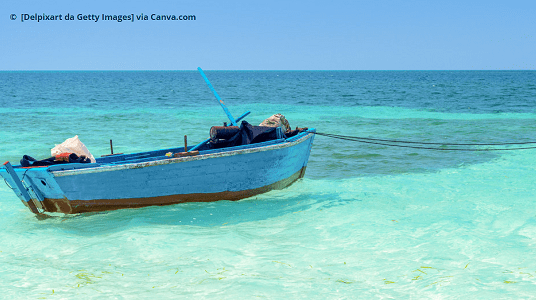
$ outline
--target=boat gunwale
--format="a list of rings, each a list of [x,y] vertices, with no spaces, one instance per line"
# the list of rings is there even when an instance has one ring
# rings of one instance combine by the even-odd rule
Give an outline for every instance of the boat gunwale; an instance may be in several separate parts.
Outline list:
[[[271,145],[226,151],[175,158],[159,159],[150,161],[130,163],[126,162],[121,164],[104,164],[94,167],[75,169],[51,171],[46,170],[54,175],[54,177],[59,177],[77,175],[131,169],[138,169],[148,167],[163,165],[186,162],[224,157],[247,154],[274,150],[278,149],[282,149],[294,146],[301,143],[314,136],[316,130],[310,129],[304,132],[304,136],[299,138],[293,137]]]

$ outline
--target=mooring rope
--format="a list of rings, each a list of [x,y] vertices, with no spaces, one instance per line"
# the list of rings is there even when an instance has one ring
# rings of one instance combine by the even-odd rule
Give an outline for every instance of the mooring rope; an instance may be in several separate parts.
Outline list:
[[[536,144],[536,142],[516,142],[494,143],[451,143],[429,142],[422,142],[399,140],[395,140],[371,138],[324,133],[318,133],[315,134],[332,138],[351,141],[386,146],[430,150],[453,151],[504,151],[519,150],[536,149],[536,146],[511,148],[487,148],[483,149],[467,148],[448,148],[430,147],[407,145],[399,145],[402,144],[435,145],[450,146],[495,146],[518,145]]]

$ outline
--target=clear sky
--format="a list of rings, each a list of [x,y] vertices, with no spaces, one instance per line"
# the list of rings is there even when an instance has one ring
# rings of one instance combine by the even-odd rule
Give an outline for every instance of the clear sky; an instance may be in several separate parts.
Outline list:
[[[5,1],[0,8],[0,70],[194,70],[199,66],[208,70],[509,70],[536,70],[536,1],[473,1],[469,0],[429,1],[377,1],[367,0],[281,1],[209,0],[125,1],[121,3],[112,0],[76,1]],[[164,15],[195,15],[195,21],[166,21],[150,20],[151,14]],[[22,21],[23,14],[62,15],[62,20]],[[135,21],[102,21],[102,15],[134,15]],[[99,15],[99,20],[77,20],[78,14]],[[149,20],[139,21],[135,18],[142,13],[149,16]],[[75,20],[64,20],[67,13],[75,16]]]

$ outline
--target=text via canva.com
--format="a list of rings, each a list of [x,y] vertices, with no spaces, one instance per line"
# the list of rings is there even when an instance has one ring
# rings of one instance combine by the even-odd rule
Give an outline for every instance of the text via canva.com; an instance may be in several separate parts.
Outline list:
[[[196,21],[196,15],[186,15],[164,14],[143,14],[145,13],[137,14],[69,14],[71,13],[63,14],[44,14],[46,13],[39,14],[35,13],[33,14],[20,14],[19,16],[16,14],[11,14],[9,19],[15,20],[19,17],[21,22],[37,22],[60,21],[90,21],[95,22],[108,21],[123,22],[146,21]]]

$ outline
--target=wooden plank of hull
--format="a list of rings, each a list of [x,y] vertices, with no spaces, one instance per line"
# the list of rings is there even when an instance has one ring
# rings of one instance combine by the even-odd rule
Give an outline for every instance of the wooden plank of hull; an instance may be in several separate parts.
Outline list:
[[[80,200],[54,199],[45,198],[43,203],[47,211],[52,212],[59,212],[67,214],[71,214],[87,212],[92,212],[131,208],[135,208],[159,205],[169,205],[190,202],[212,202],[222,200],[230,200],[234,201],[250,197],[276,189],[282,189],[290,185],[300,178],[304,177],[306,167],[302,167],[299,171],[293,174],[289,177],[269,185],[249,190],[239,191],[228,191],[212,193],[198,193],[142,198],[116,199]]]

